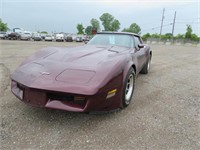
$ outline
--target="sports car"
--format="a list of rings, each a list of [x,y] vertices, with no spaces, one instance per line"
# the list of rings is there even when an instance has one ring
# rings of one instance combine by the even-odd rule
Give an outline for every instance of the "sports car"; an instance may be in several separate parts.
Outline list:
[[[140,72],[146,74],[149,72],[152,53],[149,46],[143,42],[139,35],[131,33],[121,32],[100,32],[95,35],[87,44],[76,47],[60,48],[46,48],[39,51],[24,61],[11,75],[11,90],[14,95],[22,101],[33,106],[63,110],[75,112],[107,111],[123,108],[127,107],[131,102],[134,91],[136,77]]]

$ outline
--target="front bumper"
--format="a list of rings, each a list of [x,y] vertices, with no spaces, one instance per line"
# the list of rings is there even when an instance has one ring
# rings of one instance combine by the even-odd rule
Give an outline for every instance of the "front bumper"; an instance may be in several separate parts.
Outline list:
[[[32,106],[49,108],[62,110],[74,112],[81,112],[102,111],[107,111],[119,108],[121,103],[121,93],[122,89],[121,84],[120,84],[114,81],[121,81],[121,76],[117,76],[116,79],[111,82],[110,82],[96,93],[96,94],[92,95],[88,95],[69,93],[59,92],[40,89],[31,88],[23,85],[13,80],[11,82],[11,90],[14,95],[19,99],[25,103],[26,103]],[[107,98],[108,91],[112,90],[113,88],[117,89],[117,91],[116,95],[110,98]],[[84,97],[84,99],[78,100],[77,101],[76,97]]]

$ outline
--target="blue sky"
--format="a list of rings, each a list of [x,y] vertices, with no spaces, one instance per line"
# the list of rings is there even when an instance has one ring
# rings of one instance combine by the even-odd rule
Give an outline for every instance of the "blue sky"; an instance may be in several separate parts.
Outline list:
[[[159,33],[163,8],[165,8],[165,15],[164,22],[163,33],[171,33],[172,29],[172,25],[170,25],[173,21],[174,13],[176,10],[177,14],[175,28],[175,35],[179,33],[185,33],[186,29],[186,24],[191,25],[194,33],[198,34],[200,37],[200,0],[132,0],[56,0],[0,0],[0,17],[4,22],[8,23],[9,28],[13,28],[18,27],[23,28],[30,31],[39,31],[58,32],[77,33],[76,26],[78,23],[82,23],[84,27],[90,26],[90,21],[93,17],[99,20],[99,18],[103,13],[107,12],[111,14],[120,21],[121,25],[121,30],[129,25],[134,22],[140,26],[142,30],[142,34],[148,33]],[[103,29],[102,25],[100,29]]]

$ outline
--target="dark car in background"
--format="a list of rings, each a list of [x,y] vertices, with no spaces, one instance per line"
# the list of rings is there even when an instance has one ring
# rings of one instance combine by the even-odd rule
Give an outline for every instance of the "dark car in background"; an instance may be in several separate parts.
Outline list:
[[[120,108],[125,108],[130,104],[134,92],[136,76],[140,73],[146,74],[149,72],[152,55],[152,52],[147,44],[144,44],[140,36],[136,34],[121,32],[104,32],[98,33],[86,44],[78,47],[55,48],[47,48],[37,52],[24,61],[11,75],[11,89],[14,95],[22,101],[33,106],[57,109],[76,112],[104,111],[108,111]]]
[[[13,33],[8,34],[8,39],[11,40],[20,40],[21,38],[21,34],[16,32],[11,32]]]
[[[66,36],[65,39],[66,42],[73,42],[73,40],[72,36]]]
[[[41,33],[40,35],[43,40],[45,40],[45,37],[49,34]]]
[[[36,41],[41,41],[42,39],[41,35],[39,34],[34,34],[32,37],[33,40]]]

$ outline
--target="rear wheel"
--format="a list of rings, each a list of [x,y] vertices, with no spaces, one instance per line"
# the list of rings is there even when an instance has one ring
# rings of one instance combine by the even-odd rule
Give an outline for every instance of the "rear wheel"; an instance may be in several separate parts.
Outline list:
[[[128,73],[126,77],[123,89],[122,105],[122,109],[123,108],[127,107],[130,103],[133,95],[135,83],[135,73],[133,68],[130,68]]]

